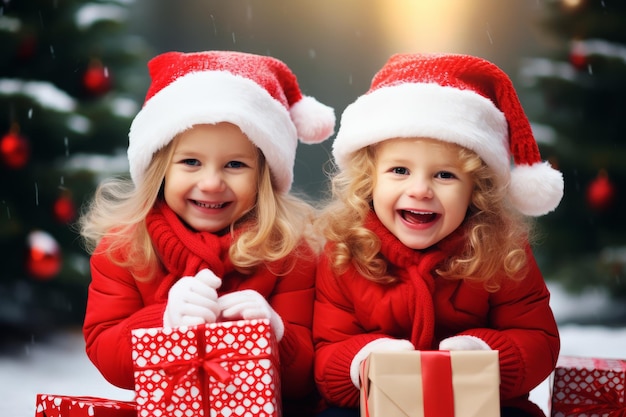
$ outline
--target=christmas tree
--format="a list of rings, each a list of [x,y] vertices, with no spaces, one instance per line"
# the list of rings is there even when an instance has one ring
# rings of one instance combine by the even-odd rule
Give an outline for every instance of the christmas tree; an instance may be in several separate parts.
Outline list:
[[[125,151],[130,120],[137,113],[146,85],[145,63],[151,54],[141,40],[130,36],[126,28],[129,16],[128,4],[121,1],[54,1],[31,0],[6,2],[0,8],[0,199],[0,327],[19,330],[27,334],[62,325],[82,323],[89,275],[89,259],[82,247],[80,237],[73,226],[81,206],[93,192],[101,177],[126,172]]]
[[[522,67],[523,78],[528,84],[523,99],[542,149],[542,155],[563,172],[565,180],[565,195],[557,210],[540,220],[540,244],[538,253],[545,275],[564,284],[569,289],[579,291],[593,287],[605,289],[616,297],[626,297],[626,221],[624,214],[626,207],[626,136],[619,126],[626,114],[626,3],[620,0],[555,0],[542,2],[540,27],[550,36],[550,45],[557,46],[544,57],[529,59]]]

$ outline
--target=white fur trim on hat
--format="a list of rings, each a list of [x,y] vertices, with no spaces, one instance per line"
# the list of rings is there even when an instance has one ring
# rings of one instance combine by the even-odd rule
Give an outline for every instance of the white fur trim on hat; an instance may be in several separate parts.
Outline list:
[[[510,171],[508,143],[508,126],[503,113],[489,100],[472,91],[427,83],[405,83],[387,87],[382,87],[360,97],[343,112],[339,129],[333,145],[333,155],[340,169],[346,168],[352,153],[361,148],[392,138],[423,137],[436,139],[460,145],[476,152],[500,177],[504,184],[508,181]]]
[[[226,71],[202,71],[189,73],[180,77],[159,91],[148,100],[132,122],[129,135],[128,157],[130,165],[130,175],[135,184],[141,183],[154,153],[165,146],[177,135],[197,124],[213,124],[221,122],[229,122],[238,126],[241,130],[263,153],[268,163],[279,191],[289,191],[293,178],[293,167],[297,144],[297,132],[288,110],[257,83],[247,78],[235,75]]]

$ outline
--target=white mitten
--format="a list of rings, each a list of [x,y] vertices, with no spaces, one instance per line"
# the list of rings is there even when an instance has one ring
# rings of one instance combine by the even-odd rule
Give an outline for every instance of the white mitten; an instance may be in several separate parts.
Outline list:
[[[479,338],[474,336],[464,335],[460,335],[447,338],[441,341],[439,345],[439,350],[492,350],[490,346],[486,342]]]
[[[277,340],[280,341],[284,334],[284,324],[280,316],[274,310],[263,296],[256,291],[247,289],[233,292],[222,296],[218,298],[218,303],[222,318],[226,320],[251,319],[269,319]]]
[[[194,276],[189,276],[183,277],[176,282],[169,291],[167,303],[163,319],[163,327],[177,327],[185,325],[189,326],[207,323],[212,323],[216,322],[219,312],[217,290],[221,284],[221,279],[208,269],[203,269]]]
[[[351,362],[350,371],[350,376],[353,383],[357,389],[360,389],[360,381],[359,377],[361,362],[367,358],[371,352],[394,351],[411,351],[416,350],[410,341],[402,339],[380,338],[369,343],[359,350]]]

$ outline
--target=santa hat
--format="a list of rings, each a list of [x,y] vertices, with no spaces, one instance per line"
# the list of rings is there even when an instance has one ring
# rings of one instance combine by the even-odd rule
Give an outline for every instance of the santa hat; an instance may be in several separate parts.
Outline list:
[[[178,134],[197,124],[212,124],[227,122],[237,125],[246,136],[262,151],[269,165],[273,180],[279,191],[285,192],[290,189],[293,179],[293,169],[298,139],[309,144],[321,142],[333,134],[335,119],[334,110],[311,97],[303,96],[299,88],[296,77],[284,63],[271,57],[228,51],[211,51],[192,53],[168,52],[154,58],[147,64],[152,81],[142,108],[133,121],[130,128],[128,154],[131,178],[136,185],[141,183],[154,153],[165,146]]]
[[[374,77],[369,91],[347,107],[342,116],[339,130],[333,145],[333,155],[340,169],[348,166],[351,154],[359,149],[391,138],[402,137],[428,137],[457,144],[475,151],[507,187],[510,199],[515,208],[525,215],[539,216],[556,209],[562,197],[564,184],[562,174],[542,160],[529,123],[510,79],[503,71],[493,64],[477,57],[453,54],[399,54],[393,56]]]

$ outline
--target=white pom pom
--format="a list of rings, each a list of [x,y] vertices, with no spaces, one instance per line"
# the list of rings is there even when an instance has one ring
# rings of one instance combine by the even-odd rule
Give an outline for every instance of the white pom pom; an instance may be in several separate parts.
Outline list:
[[[334,109],[319,102],[314,97],[305,96],[291,107],[290,112],[292,121],[296,127],[298,136],[301,141],[308,144],[318,143],[323,141],[330,137],[334,132],[335,118]]]
[[[511,172],[510,197],[513,204],[521,213],[530,216],[540,216],[548,213],[556,209],[563,196],[564,184],[562,173],[552,168],[548,162],[544,162],[531,165],[522,165],[514,167]]]

